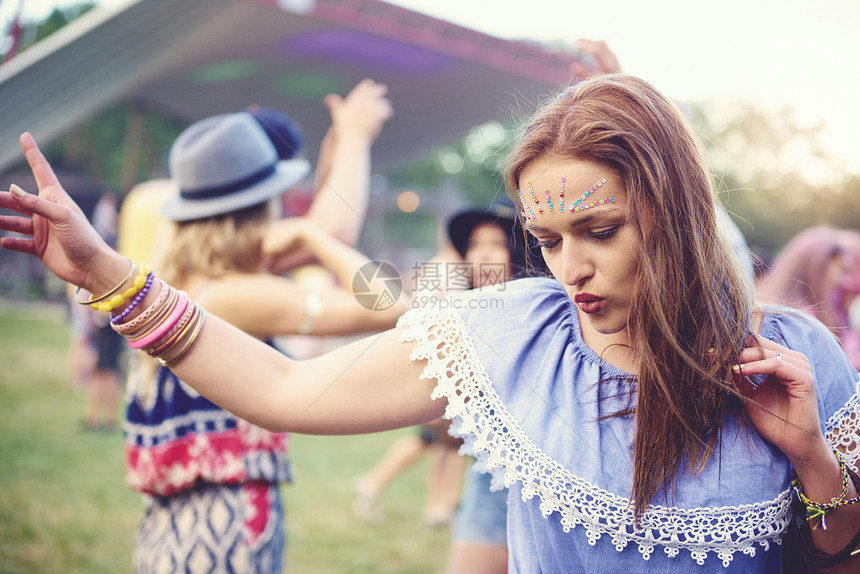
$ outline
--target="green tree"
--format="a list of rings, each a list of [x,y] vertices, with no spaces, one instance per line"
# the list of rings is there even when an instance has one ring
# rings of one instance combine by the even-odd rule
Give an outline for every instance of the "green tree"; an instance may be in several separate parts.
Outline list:
[[[752,247],[773,254],[798,232],[810,226],[827,223],[839,227],[860,228],[860,183],[857,175],[846,174],[844,168],[824,151],[819,141],[822,125],[801,125],[793,109],[786,107],[770,112],[752,103],[740,101],[725,105],[701,104],[693,106],[690,117],[702,137],[724,203]]]

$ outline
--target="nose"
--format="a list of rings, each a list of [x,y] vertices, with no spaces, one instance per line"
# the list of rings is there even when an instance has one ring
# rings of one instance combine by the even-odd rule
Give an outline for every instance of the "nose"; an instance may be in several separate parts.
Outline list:
[[[587,251],[572,242],[567,241],[562,244],[562,259],[561,263],[562,267],[561,279],[564,284],[568,286],[580,286],[594,274],[594,265]]]

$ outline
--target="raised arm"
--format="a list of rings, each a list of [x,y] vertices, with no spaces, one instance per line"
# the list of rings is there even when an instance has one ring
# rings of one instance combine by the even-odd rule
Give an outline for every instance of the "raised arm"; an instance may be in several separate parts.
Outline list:
[[[270,258],[305,251],[311,254],[329,271],[334,274],[339,283],[312,289],[305,288],[294,281],[274,275],[261,273],[254,274],[244,273],[225,276],[204,292],[200,301],[205,307],[244,331],[261,337],[287,334],[347,335],[385,330],[394,326],[398,317],[409,308],[403,295],[398,302],[385,300],[383,305],[370,305],[364,300],[360,301],[353,292],[353,282],[360,269],[371,262],[367,257],[323,231],[308,219],[299,217],[277,220],[269,227],[263,241],[263,252]],[[368,292],[382,294],[388,287],[381,278],[375,278],[368,285]]]
[[[367,432],[415,424],[437,418],[444,410],[444,402],[430,399],[431,381],[419,379],[424,363],[409,359],[409,347],[398,342],[395,330],[351,344],[314,360],[301,362],[288,359],[240,330],[210,314],[204,321],[199,335],[187,353],[171,367],[181,379],[224,408],[250,421],[270,429],[322,434]],[[14,187],[10,192],[0,192],[0,207],[15,210],[24,216],[0,216],[0,228],[23,236],[0,238],[0,247],[37,256],[58,277],[97,294],[105,293],[127,280],[130,262],[106,245],[62,188],[30,136],[26,133],[22,138],[22,145],[40,190],[39,197]],[[152,288],[127,320],[152,304],[159,296],[159,288]],[[253,380],[255,385],[243,385],[246,380]]]
[[[369,188],[371,164],[371,147],[385,123],[393,113],[390,101],[386,98],[387,86],[365,79],[355,86],[345,99],[335,94],[330,94],[324,99],[332,118],[332,125],[325,137],[321,147],[316,176],[316,195],[306,216],[326,231],[348,245],[356,245],[364,224],[369,196]]]

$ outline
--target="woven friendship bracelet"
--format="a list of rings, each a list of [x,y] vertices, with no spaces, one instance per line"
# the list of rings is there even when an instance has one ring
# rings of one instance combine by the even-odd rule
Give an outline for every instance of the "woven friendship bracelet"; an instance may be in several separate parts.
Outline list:
[[[798,528],[798,532],[802,543],[804,553],[811,563],[818,568],[828,568],[837,564],[854,556],[860,555],[860,529],[857,530],[852,538],[841,550],[834,554],[829,554],[820,550],[813,545],[811,538],[810,531],[804,528]],[[848,468],[849,476],[857,491],[860,492],[860,478],[852,469]],[[805,506],[799,500],[794,505]]]
[[[846,497],[850,478],[846,463],[838,450],[834,449],[833,451],[839,461],[840,469],[842,476],[842,489],[840,495],[832,499],[830,503],[820,503],[811,500],[804,495],[798,477],[795,475],[792,481],[792,485],[799,500],[805,505],[806,511],[806,519],[810,526],[814,530],[819,529],[826,530],[826,526],[825,517],[826,513],[843,506],[853,505],[860,502],[860,495],[846,501]]]

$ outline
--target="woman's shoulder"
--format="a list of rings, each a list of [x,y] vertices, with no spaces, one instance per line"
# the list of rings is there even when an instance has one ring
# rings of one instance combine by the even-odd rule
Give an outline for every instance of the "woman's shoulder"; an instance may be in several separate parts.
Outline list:
[[[858,373],[844,352],[836,336],[821,322],[807,313],[792,308],[781,306],[765,306],[761,334],[766,338],[775,341],[803,354],[809,362],[816,384],[820,414],[827,422],[825,426],[827,430],[834,426],[835,421],[846,408],[853,410],[860,408],[858,401]]]
[[[814,345],[839,346],[838,341],[830,330],[816,318],[807,312],[788,306],[767,304],[762,306],[761,311],[762,322],[761,331],[762,336],[771,339],[776,338],[781,340],[790,348],[797,350],[792,344],[801,345]]]

